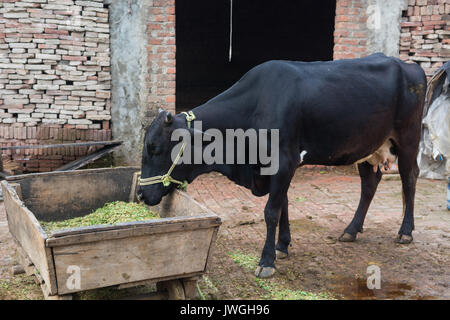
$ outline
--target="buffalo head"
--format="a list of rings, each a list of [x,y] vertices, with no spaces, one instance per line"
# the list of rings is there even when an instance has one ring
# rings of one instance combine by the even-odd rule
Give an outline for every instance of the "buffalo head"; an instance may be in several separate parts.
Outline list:
[[[175,117],[169,112],[160,110],[159,114],[152,123],[146,130],[144,139],[142,155],[141,174],[141,179],[145,179],[153,177],[166,175],[173,163],[171,155],[174,148],[179,142],[171,140],[172,132],[177,128],[186,127],[186,121],[180,117]],[[147,205],[157,205],[163,197],[172,191],[178,185],[171,183],[166,186],[161,182],[148,185],[140,185],[137,192],[139,198],[144,201]],[[172,178],[183,180],[183,174],[178,164],[171,174]]]

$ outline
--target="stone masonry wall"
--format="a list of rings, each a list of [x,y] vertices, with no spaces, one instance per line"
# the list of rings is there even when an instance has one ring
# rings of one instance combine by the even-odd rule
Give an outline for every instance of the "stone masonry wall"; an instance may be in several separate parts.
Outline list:
[[[450,59],[450,2],[447,0],[409,0],[407,12],[401,24],[400,56],[403,60],[419,63],[424,70],[429,79],[437,69]]]
[[[1,0],[0,5],[0,145],[36,144],[111,139],[110,126],[110,63],[108,7],[102,0],[83,1],[71,0]],[[43,171],[53,169],[74,158],[85,154],[87,150],[77,150],[57,149],[39,150],[24,150],[4,153],[25,166],[23,171]]]

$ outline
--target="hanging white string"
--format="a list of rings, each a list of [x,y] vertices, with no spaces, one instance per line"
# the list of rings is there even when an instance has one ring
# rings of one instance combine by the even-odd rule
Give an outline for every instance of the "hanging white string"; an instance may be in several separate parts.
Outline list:
[[[230,31],[229,48],[229,62],[231,62],[232,56],[232,23],[233,4],[233,0],[230,0]]]

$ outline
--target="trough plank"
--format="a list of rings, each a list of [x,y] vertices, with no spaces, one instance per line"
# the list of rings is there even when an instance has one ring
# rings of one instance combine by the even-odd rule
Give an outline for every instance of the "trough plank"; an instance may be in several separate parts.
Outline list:
[[[205,272],[207,269],[209,260],[213,253],[215,246],[218,233],[219,227],[219,226],[214,229],[212,237],[208,251],[207,258],[205,262]]]
[[[58,294],[62,294],[138,281],[174,276],[183,277],[183,275],[204,271],[208,251],[214,231],[214,227],[209,229],[187,230],[176,232],[152,234],[143,236],[84,243],[54,247],[53,251],[58,281]],[[67,281],[71,275],[68,271],[70,266],[77,266],[80,271],[80,288],[72,288],[66,285]]]
[[[7,177],[7,181],[21,181],[25,179],[31,179],[39,177],[42,178],[46,177],[50,179],[51,177],[66,176],[80,176],[92,174],[106,174],[123,171],[130,171],[132,172],[139,171],[140,167],[117,167],[113,168],[109,168],[89,169],[70,171],[58,171],[37,173],[33,173],[11,176]]]
[[[45,241],[47,237],[44,231],[30,210],[25,207],[24,203],[20,200],[15,191],[5,180],[1,182],[9,228],[10,232],[36,268],[43,279],[48,284],[48,289],[51,294],[56,294],[56,280],[54,272],[53,263],[51,256],[51,249],[45,246]]]
[[[16,183],[20,183],[25,204],[34,214],[38,220],[49,221],[62,220],[85,215],[102,206],[106,203],[120,200],[124,201],[128,201],[129,194],[131,185],[132,175],[137,169],[128,167],[129,168],[112,168],[97,170],[85,170],[62,172],[54,172],[42,174],[35,174],[16,176],[8,180]]]
[[[204,229],[221,225],[220,218],[214,215],[203,215],[205,216],[187,217],[178,217],[162,219],[157,219],[150,221],[138,221],[114,225],[99,225],[87,227],[83,227],[63,230],[52,233],[50,237],[46,240],[47,247],[53,247],[81,243],[91,242],[105,240],[109,240],[140,236],[154,234],[176,232],[186,230]]]
[[[187,194],[186,192],[176,189],[172,193],[164,197],[159,205],[154,206],[150,208],[158,212],[161,217],[188,216],[193,216],[200,215],[205,213],[209,213],[213,214],[213,212],[202,204],[198,202]]]
[[[124,283],[117,286],[118,291],[119,290],[138,286],[147,285],[163,281],[166,281],[175,279],[182,279],[183,281],[186,279],[196,279],[198,280],[203,275],[204,271],[202,269],[202,271],[189,274],[183,274],[183,278],[182,278],[178,275],[170,276],[166,277],[154,278],[149,280],[145,280],[133,282]]]

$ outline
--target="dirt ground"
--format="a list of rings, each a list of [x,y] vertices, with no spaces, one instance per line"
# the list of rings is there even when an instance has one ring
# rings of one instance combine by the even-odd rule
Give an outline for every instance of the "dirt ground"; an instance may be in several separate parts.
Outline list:
[[[207,276],[207,284],[204,280],[201,287],[213,298],[220,299],[253,298],[284,298],[276,293],[288,291],[287,298],[297,297],[291,293],[299,290],[316,294],[325,293],[329,298],[344,299],[450,299],[450,213],[446,208],[446,183],[442,181],[419,179],[417,187],[414,240],[410,245],[400,245],[393,242],[402,220],[401,180],[381,181],[365,222],[364,231],[353,244],[336,241],[352,218],[359,200],[360,190],[360,179],[355,173],[340,169],[301,169],[295,174],[289,192],[289,211],[292,242],[288,259],[276,261],[277,272],[267,288],[255,279],[254,268],[259,258],[265,237],[265,224],[263,220],[263,211],[266,199],[253,197],[250,192],[229,182],[223,176],[211,175],[194,182],[190,192],[197,200],[202,201],[221,216],[223,221],[215,252]],[[372,264],[379,266],[381,273],[381,290],[367,290],[367,267]],[[253,265],[247,268],[237,259],[232,259],[236,252],[241,254],[241,260],[252,260]]]
[[[210,174],[201,177],[188,187],[189,194],[212,209],[222,218],[223,224],[220,229],[215,249],[206,274],[199,283],[200,297],[206,299],[450,299],[450,213],[446,208],[446,183],[442,181],[419,179],[417,186],[414,240],[410,245],[397,245],[394,240],[402,220],[401,182],[397,179],[382,180],[368,213],[363,232],[354,243],[341,243],[336,240],[352,218],[359,200],[360,188],[360,179],[351,169],[321,168],[302,168],[297,171],[289,191],[289,210],[292,241],[289,258],[276,262],[277,272],[270,280],[255,278],[254,273],[265,238],[265,224],[263,220],[263,213],[266,197],[256,198],[247,190],[234,184],[219,174]],[[3,204],[0,202],[0,299],[43,299],[40,290],[28,277],[20,276],[11,277],[10,270],[14,262],[15,246],[9,234]],[[381,272],[381,289],[369,290],[366,285],[368,265],[377,265]]]

